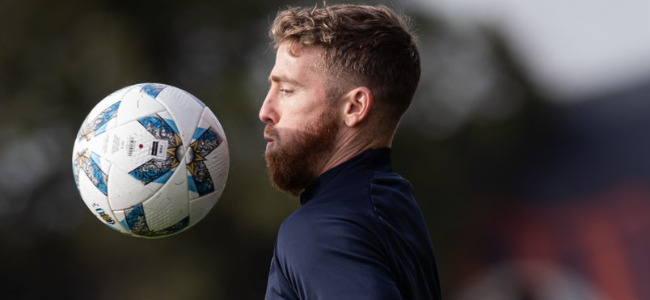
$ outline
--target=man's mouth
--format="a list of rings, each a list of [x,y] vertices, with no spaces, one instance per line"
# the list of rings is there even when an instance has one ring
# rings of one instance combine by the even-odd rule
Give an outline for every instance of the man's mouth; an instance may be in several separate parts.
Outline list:
[[[266,148],[267,150],[274,145],[275,141],[273,137],[273,136],[277,134],[276,130],[274,128],[267,125],[264,132],[264,138],[267,143]]]

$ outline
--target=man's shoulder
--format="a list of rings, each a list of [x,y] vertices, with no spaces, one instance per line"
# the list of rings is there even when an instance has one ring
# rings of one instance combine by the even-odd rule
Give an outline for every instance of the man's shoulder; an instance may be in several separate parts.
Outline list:
[[[371,203],[369,194],[362,196],[368,199],[344,198],[328,199],[332,201],[323,201],[311,202],[299,208],[283,222],[278,233],[277,246],[280,251],[286,251],[289,256],[294,252],[302,252],[311,253],[314,258],[321,254],[330,254],[334,251],[349,251],[362,245],[380,247],[379,234],[381,227]]]
[[[352,197],[348,193],[347,197],[337,197],[311,202],[299,208],[286,218],[280,227],[279,239],[285,237],[292,239],[298,239],[318,241],[323,239],[334,238],[343,235],[356,234],[357,231],[367,231],[369,227],[375,226],[374,224],[376,218],[372,206],[369,193],[361,192],[363,199]]]
[[[293,239],[301,239],[317,241],[322,238],[337,238],[335,237],[373,233],[364,237],[376,236],[381,229],[383,223],[377,213],[379,211],[390,210],[395,206],[407,206],[410,210],[418,208],[412,207],[414,203],[411,184],[401,176],[395,173],[382,171],[356,173],[348,180],[337,181],[322,189],[308,201],[291,214],[281,225],[279,238],[285,237]]]

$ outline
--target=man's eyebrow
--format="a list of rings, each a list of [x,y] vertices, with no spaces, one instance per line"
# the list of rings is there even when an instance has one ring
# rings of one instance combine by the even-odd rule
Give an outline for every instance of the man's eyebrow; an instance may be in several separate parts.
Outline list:
[[[287,83],[299,86],[303,86],[302,85],[299,81],[282,76],[277,76],[273,75],[268,78],[269,82],[283,83]]]

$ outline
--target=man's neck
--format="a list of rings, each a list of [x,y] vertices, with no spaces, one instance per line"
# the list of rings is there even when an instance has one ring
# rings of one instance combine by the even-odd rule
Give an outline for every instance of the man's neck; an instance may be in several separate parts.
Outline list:
[[[342,130],[341,134],[339,134],[337,145],[334,147],[330,156],[324,163],[319,174],[320,175],[342,163],[347,161],[369,149],[373,149],[389,147],[391,146],[391,138],[389,137],[378,138],[357,130]]]

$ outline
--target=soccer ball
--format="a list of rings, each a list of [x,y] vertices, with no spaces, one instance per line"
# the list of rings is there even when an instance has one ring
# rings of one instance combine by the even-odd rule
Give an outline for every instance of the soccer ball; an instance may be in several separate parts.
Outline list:
[[[91,111],[83,123],[75,140],[72,158],[73,173],[76,185],[86,205],[104,224],[117,231],[131,236],[147,238],[158,238],[178,233],[191,227],[204,218],[218,200],[226,184],[229,166],[229,153],[225,133],[217,118],[205,104],[184,90],[169,85],[154,83],[144,83],[126,87],[111,94],[99,102]]]

